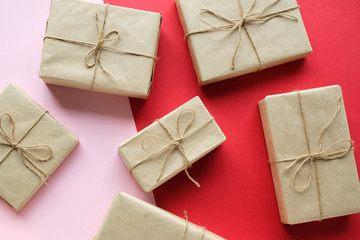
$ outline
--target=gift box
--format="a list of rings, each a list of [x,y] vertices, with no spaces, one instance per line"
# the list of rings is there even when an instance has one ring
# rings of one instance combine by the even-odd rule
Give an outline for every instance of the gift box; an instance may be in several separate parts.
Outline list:
[[[175,0],[177,5],[179,17],[181,21],[200,86],[256,71],[305,57],[312,51],[296,0],[281,1],[277,0],[222,0],[218,1],[202,0]]]
[[[121,240],[145,239],[150,240],[163,240],[174,239],[185,240],[189,239],[214,240],[224,239],[208,231],[203,227],[198,226],[185,219],[180,218],[168,212],[150,204],[128,194],[124,193],[118,193],[115,197],[113,201],[102,225],[97,235],[94,239],[97,240]]]
[[[162,118],[156,121],[141,131],[136,135],[119,146],[119,153],[125,164],[129,168],[130,172],[134,177],[143,190],[147,192],[151,191],[180,172],[184,170],[190,180],[199,185],[189,174],[187,170],[193,163],[224,142],[226,138],[215,121],[201,101],[199,97],[196,97],[186,103]]]
[[[15,85],[9,84],[0,94],[0,197],[15,209],[19,211],[43,184],[46,180],[73,149],[78,144],[78,139],[53,118],[48,112],[43,109]]]
[[[150,91],[156,58],[161,19],[161,14],[88,2],[63,0],[52,0],[45,38],[39,75],[46,83],[127,96],[141,98],[147,98]]]
[[[320,88],[269,96],[259,102],[259,106],[275,189],[281,220],[284,224],[294,224],[334,217],[360,212],[360,185],[350,137],[341,89],[338,85]]]

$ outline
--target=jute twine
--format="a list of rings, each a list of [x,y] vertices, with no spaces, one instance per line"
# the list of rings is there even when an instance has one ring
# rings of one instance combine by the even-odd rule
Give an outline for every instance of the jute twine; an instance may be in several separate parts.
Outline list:
[[[177,120],[177,136],[174,138],[167,127],[159,120],[155,120],[162,128],[165,132],[168,138],[163,138],[162,136],[154,135],[149,135],[145,137],[142,141],[142,147],[145,152],[150,153],[147,157],[141,160],[130,168],[130,173],[135,168],[144,163],[155,158],[153,157],[167,151],[166,157],[161,169],[161,171],[156,181],[157,182],[161,179],[170,158],[172,152],[177,149],[181,153],[183,160],[184,170],[188,178],[198,187],[201,185],[195,181],[189,174],[187,169],[191,167],[191,163],[187,157],[183,146],[182,141],[196,133],[202,129],[215,119],[212,117],[203,123],[196,128],[189,132],[187,131],[194,121],[196,115],[194,110],[190,109],[183,109],[179,114]],[[147,139],[155,138],[160,140],[166,143],[166,145],[158,150],[153,151],[149,151],[145,148],[144,144]],[[191,117],[187,123],[186,119],[182,116],[186,113],[190,113]],[[180,130],[180,125],[185,122],[185,127],[183,131]]]
[[[105,50],[118,53],[142,57],[150,58],[155,61],[157,60],[156,56],[149,55],[135,52],[109,47],[102,45],[106,42],[113,42],[119,39],[120,35],[119,30],[112,30],[106,33],[105,32],[105,26],[107,15],[108,9],[108,5],[106,4],[104,15],[104,20],[101,25],[97,13],[95,18],[98,34],[98,41],[95,43],[81,41],[75,40],[54,36],[46,35],[44,39],[51,39],[79,45],[86,46],[91,48],[87,54],[84,58],[84,62],[87,68],[94,68],[94,71],[91,83],[90,84],[90,90],[93,90],[98,65],[106,75],[112,79],[114,78],[112,74],[107,70],[103,66],[100,56],[101,51]]]
[[[185,217],[185,228],[180,238],[180,240],[185,240],[186,233],[188,229],[188,226],[189,224],[187,211],[184,211]],[[201,227],[202,229],[202,234],[200,240],[203,240],[205,236],[206,232],[205,227]]]
[[[253,8],[255,4],[256,0],[253,1],[249,8],[245,12],[240,0],[238,2],[240,9],[240,19],[230,19],[209,9],[200,9],[198,13],[198,18],[204,23],[210,27],[210,28],[190,32],[185,35],[185,39],[192,35],[202,33],[212,32],[217,31],[221,31],[230,32],[237,31],[238,35],[237,42],[233,53],[231,65],[231,69],[235,69],[235,59],[242,40],[242,27],[245,31],[245,32],[249,39],[251,45],[256,55],[257,60],[259,64],[258,65],[257,71],[261,70],[262,64],[257,48],[248,30],[247,24],[262,24],[274,18],[279,17],[285,18],[293,21],[297,21],[299,19],[286,13],[290,11],[294,10],[299,8],[299,6],[295,6],[287,8],[274,12],[269,13],[265,13],[267,10],[279,2],[281,0],[276,0],[270,3],[263,8],[259,12],[249,13]],[[224,25],[216,26],[212,24],[206,20],[201,16],[203,14],[209,14],[216,18],[225,23]]]
[[[302,99],[299,91],[296,91],[298,99],[299,108],[304,130],[308,154],[295,158],[279,160],[275,161],[270,161],[271,163],[292,162],[286,169],[287,170],[291,168],[300,163],[295,170],[291,178],[291,185],[293,189],[299,192],[302,192],[309,188],[312,180],[312,171],[314,167],[318,204],[319,210],[320,219],[319,217],[320,222],[324,217],[323,203],[321,199],[321,194],[320,181],[318,169],[318,161],[326,161],[338,159],[345,157],[352,149],[353,143],[351,139],[341,139],[334,143],[322,151],[323,145],[322,147],[323,136],[325,132],[334,121],[340,110],[341,106],[341,97],[338,98],[336,110],[329,121],[325,125],[322,129],[320,133],[318,144],[318,148],[316,152],[311,152],[308,130],[303,109]],[[300,186],[296,183],[296,179],[299,173],[305,166],[309,161],[308,170],[307,180],[304,186]],[[348,147],[343,146],[343,142],[348,143]],[[339,149],[341,150],[335,150],[332,148]]]
[[[17,140],[15,138],[15,121],[9,113],[4,113],[0,115],[0,134],[4,137],[5,141],[0,140],[0,145],[10,146],[10,149],[4,157],[0,160],[0,164],[9,156],[12,151],[16,150],[21,159],[23,163],[28,169],[34,173],[47,185],[46,181],[50,176],[40,168],[36,163],[36,161],[41,162],[46,162],[50,160],[53,156],[53,151],[50,146],[42,144],[32,145],[20,145],[20,143],[30,132],[34,128],[47,112],[47,110],[41,114],[25,133]],[[3,123],[6,119],[10,121],[10,125],[9,128],[4,127]],[[44,156],[40,156],[42,155],[37,153],[45,153]],[[10,135],[7,133],[10,132]]]

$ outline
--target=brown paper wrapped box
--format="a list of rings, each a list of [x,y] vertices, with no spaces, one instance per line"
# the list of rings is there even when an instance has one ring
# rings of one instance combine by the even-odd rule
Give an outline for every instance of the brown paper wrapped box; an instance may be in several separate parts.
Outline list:
[[[97,235],[94,239],[97,240],[138,240],[142,239],[151,240],[167,240],[171,239],[178,240],[188,240],[192,239],[207,240],[222,240],[224,239],[208,231],[203,228],[176,216],[166,211],[125,193],[118,193],[114,199],[103,223]]]
[[[20,210],[32,196],[43,184],[46,180],[78,143],[78,139],[58,122],[47,112],[26,95],[23,91],[13,84],[9,84],[0,94],[0,197],[2,198],[16,210]]]
[[[296,1],[292,0],[281,1],[275,0],[256,0],[255,4],[251,7],[253,0],[221,0],[217,1],[205,0],[175,0],[177,5],[179,17],[182,24],[197,76],[199,84],[203,85],[223,80],[270,67],[305,57],[312,51]]]
[[[124,162],[142,189],[147,192],[151,191],[180,172],[184,170],[191,181],[198,185],[195,180],[191,178],[187,170],[192,164],[205,155],[224,142],[226,138],[215,121],[201,101],[199,97],[196,97],[186,103],[160,119],[156,121],[141,131],[136,135],[119,146],[119,152]]]
[[[350,214],[360,212],[360,186],[344,105],[342,99],[342,93],[339,85],[269,96],[259,102],[259,106],[268,152],[281,220],[284,224],[295,224]]]
[[[52,0],[45,38],[39,76],[47,83],[95,91],[141,98],[147,98],[150,91],[155,63],[161,22],[161,14],[107,5],[71,0]]]

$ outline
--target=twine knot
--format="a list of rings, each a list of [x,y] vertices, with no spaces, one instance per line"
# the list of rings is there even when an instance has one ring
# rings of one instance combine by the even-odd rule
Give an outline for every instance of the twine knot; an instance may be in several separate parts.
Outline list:
[[[174,145],[177,147],[182,147],[181,142],[183,139],[183,137],[175,139],[174,139],[172,143]]]
[[[247,24],[254,23],[262,24],[276,17],[286,18],[290,20],[296,21],[299,19],[286,13],[290,11],[300,8],[297,6],[290,7],[278,11],[269,13],[265,13],[269,8],[277,4],[281,0],[276,0],[270,3],[263,8],[259,12],[250,13],[253,8],[255,4],[256,0],[253,1],[249,8],[245,12],[240,1],[238,0],[240,11],[240,19],[230,19],[215,12],[208,9],[200,9],[198,14],[198,18],[204,23],[210,27],[206,29],[195,31],[190,32],[185,35],[185,39],[192,35],[202,33],[217,31],[221,31],[232,32],[236,30],[238,31],[238,37],[237,41],[232,58],[231,69],[235,69],[235,60],[242,38],[242,27],[250,40],[250,43],[256,55],[259,65],[257,70],[261,70],[262,64],[259,54],[252,38],[247,28]],[[219,20],[225,24],[218,26],[213,25],[202,17],[203,14],[208,14]]]
[[[17,150],[18,153],[24,164],[29,170],[38,175],[41,180],[46,184],[46,179],[49,178],[48,174],[43,171],[40,167],[38,167],[35,161],[41,162],[45,162],[51,159],[53,155],[52,149],[47,145],[40,144],[36,145],[21,145],[19,144],[29,133],[33,128],[47,112],[44,112],[32,125],[17,142],[15,139],[15,122],[12,117],[9,113],[4,113],[0,115],[0,135],[6,140],[4,141],[0,140],[0,145],[3,145],[11,147],[11,150],[0,160],[0,164],[8,157],[13,150]],[[3,123],[7,120],[10,124]]]
[[[188,130],[193,123],[196,115],[194,110],[190,109],[183,109],[179,114],[177,120],[177,137],[173,137],[169,130],[160,120],[155,120],[162,128],[165,132],[168,138],[163,138],[162,136],[154,135],[149,135],[145,137],[142,141],[142,147],[145,152],[150,153],[147,157],[141,160],[130,168],[130,173],[132,173],[133,169],[142,164],[148,161],[157,155],[167,151],[167,153],[161,169],[161,171],[156,181],[158,182],[162,177],[168,162],[171,154],[176,148],[182,156],[183,162],[185,168],[184,170],[188,178],[198,187],[201,185],[195,181],[189,174],[187,169],[191,167],[190,161],[187,157],[183,146],[182,141],[186,138],[193,135],[214,120],[213,116],[207,121],[202,124],[193,130],[189,132]],[[153,140],[157,139],[166,144],[165,146],[159,149],[152,149],[148,150],[145,145],[145,144],[149,139]],[[190,117],[186,118],[185,115],[187,112]],[[181,125],[184,128],[181,131]]]
[[[300,92],[296,91],[298,99],[299,106],[301,117],[303,124],[308,154],[295,158],[279,160],[269,162],[291,162],[291,164],[285,168],[288,170],[293,167],[299,163],[293,174],[291,178],[291,185],[293,189],[299,192],[302,192],[309,188],[312,180],[312,173],[314,168],[315,173],[316,187],[317,191],[318,203],[320,216],[320,220],[322,220],[324,215],[323,212],[323,204],[321,198],[320,180],[319,178],[317,162],[320,161],[327,161],[331,160],[340,159],[346,156],[353,148],[353,142],[349,139],[341,139],[334,143],[322,151],[322,142],[324,133],[333,122],[340,110],[341,106],[341,97],[338,98],[337,103],[337,108],[329,121],[325,125],[322,129],[320,133],[318,145],[318,150],[314,152],[311,152],[309,137],[302,104],[302,100]],[[299,175],[300,171],[304,168],[306,163],[310,163],[307,165],[308,167],[307,179],[304,185],[299,185],[296,180]],[[344,143],[348,145],[346,147]]]
[[[14,149],[16,149],[18,145],[17,143],[11,142],[10,141],[10,146]]]

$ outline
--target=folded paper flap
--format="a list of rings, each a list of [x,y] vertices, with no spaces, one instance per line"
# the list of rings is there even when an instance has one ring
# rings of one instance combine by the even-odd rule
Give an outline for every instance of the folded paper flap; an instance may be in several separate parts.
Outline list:
[[[200,240],[203,234],[203,228],[196,225],[190,222],[186,223],[185,219],[182,219],[168,212],[125,193],[119,193],[113,201],[101,228],[96,238],[100,240],[115,239],[146,239],[151,240],[180,239],[188,223],[188,226],[184,240],[191,239],[198,239]],[[205,236],[201,239],[206,240],[224,239],[208,231],[207,230]],[[116,236],[121,236],[121,238],[116,238]]]
[[[18,209],[26,202],[42,183],[42,178],[45,179],[52,173],[70,151],[74,148],[78,141],[76,137],[69,132],[61,125],[18,88],[14,84],[9,84],[0,95],[0,113],[8,113],[14,121],[14,142],[21,141],[12,151],[8,145],[0,145],[0,159],[2,159],[0,166],[0,195],[15,208]],[[1,120],[5,127],[9,127],[9,119],[6,118]],[[40,160],[49,158],[48,151],[51,148],[51,158],[44,161]],[[40,149],[35,146],[44,147],[48,149]],[[0,141],[6,140],[2,135]],[[6,134],[9,134],[8,129]]]
[[[351,149],[350,136],[343,102],[338,100],[342,95],[339,85],[322,88],[300,91],[303,112],[309,139],[310,153],[307,148],[306,135],[299,105],[299,99],[296,92],[270,96],[266,97],[268,119],[276,158],[269,161],[280,161],[276,165],[280,175],[280,182],[288,217],[290,223],[295,223],[314,220],[342,215],[359,211],[360,207],[358,201],[360,194],[360,187],[353,153]],[[340,158],[330,157],[338,151],[342,151],[347,154],[337,154]],[[319,141],[323,131],[320,152],[319,154]],[[300,159],[299,161],[287,162],[286,159]],[[300,191],[294,190],[294,184],[298,187]],[[339,112],[332,118],[337,110],[339,104]],[[321,161],[325,158],[331,158],[329,161]],[[323,129],[330,122],[326,130]],[[323,155],[317,158],[316,154]],[[311,156],[317,159],[311,160]]]
[[[176,174],[190,165],[225,140],[225,137],[216,123],[199,98],[196,97],[160,119],[141,131],[135,136],[126,142],[119,146],[120,153],[137,180],[146,185],[152,186],[157,182],[156,179],[161,175],[160,182]],[[183,139],[177,135],[178,121],[179,123],[179,131],[185,134]],[[181,151],[174,144],[175,140],[179,140]],[[185,159],[189,164],[184,164]],[[165,160],[166,167],[163,169]],[[148,167],[152,170],[149,172]]]

